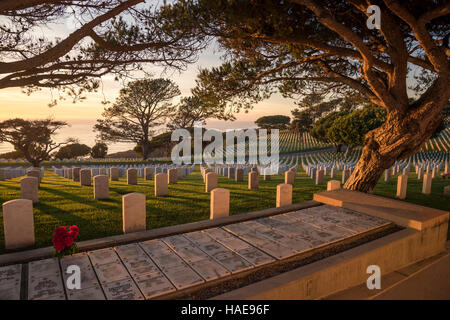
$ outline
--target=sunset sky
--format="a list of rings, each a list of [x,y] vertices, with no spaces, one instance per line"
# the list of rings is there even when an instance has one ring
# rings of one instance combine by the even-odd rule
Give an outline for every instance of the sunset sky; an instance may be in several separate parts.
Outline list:
[[[28,119],[44,118],[53,117],[54,119],[67,121],[72,127],[61,130],[58,140],[62,140],[70,136],[78,138],[81,142],[90,146],[94,144],[95,135],[90,128],[100,116],[105,106],[100,102],[104,100],[103,93],[108,101],[113,102],[118,94],[122,84],[113,80],[113,76],[107,76],[102,79],[103,85],[103,92],[91,93],[86,94],[87,99],[82,102],[73,103],[70,99],[59,101],[57,105],[53,107],[47,106],[53,97],[59,96],[57,90],[44,89],[29,96],[22,92],[22,88],[10,88],[0,90],[0,120],[18,117]],[[222,130],[229,128],[246,128],[254,126],[254,121],[259,117],[266,115],[281,114],[291,116],[290,111],[295,107],[293,100],[285,99],[278,94],[269,99],[258,104],[248,113],[243,113],[236,114],[236,122],[211,120],[207,122],[207,127],[216,128]],[[211,45],[206,51],[202,53],[196,63],[188,66],[187,70],[181,73],[169,70],[166,74],[162,68],[148,65],[146,69],[152,72],[155,77],[162,77],[172,79],[179,87],[182,94],[173,101],[177,102],[180,97],[190,95],[190,91],[195,85],[195,81],[199,68],[206,68],[221,65],[220,53],[215,45]],[[42,33],[63,37],[70,31],[64,23],[43,28]],[[10,145],[0,144],[0,153],[13,150]],[[110,150],[119,151],[125,146],[117,145]]]

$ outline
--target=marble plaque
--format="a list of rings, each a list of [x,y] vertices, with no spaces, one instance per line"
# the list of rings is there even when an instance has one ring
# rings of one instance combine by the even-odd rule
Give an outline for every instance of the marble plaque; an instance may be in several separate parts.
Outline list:
[[[10,285],[12,284],[6,285],[2,285],[4,284],[0,283],[0,301],[3,300],[20,300],[20,282],[16,285]]]
[[[242,249],[237,251],[238,254],[255,266],[259,266],[276,261],[276,260],[260,250],[256,248],[252,247],[244,249]]]
[[[1,287],[10,286],[20,286],[21,278],[22,266],[21,264],[17,264],[15,265],[8,266],[2,267],[0,267],[0,289]]]
[[[176,291],[176,289],[173,285],[162,273],[158,271],[158,272],[148,274],[140,276],[135,278],[135,280],[139,288],[144,295],[146,299],[150,299],[166,294]]]
[[[190,265],[201,277],[207,281],[211,281],[220,278],[224,277],[230,274],[231,273],[221,265],[211,259],[207,259],[207,260],[198,261],[191,264]]]
[[[132,279],[126,279],[122,280],[108,283],[103,286],[106,297],[109,300],[143,300],[144,298]]]
[[[285,224],[286,223],[273,219],[269,218],[271,217],[265,217],[267,218],[262,218],[255,220],[259,223],[264,225],[268,227],[274,227]]]
[[[65,272],[66,274],[67,268],[71,265],[76,265],[80,267],[80,269],[88,268],[92,267],[90,260],[87,254],[85,253],[81,253],[74,255],[70,256],[66,256],[60,259],[61,268],[64,275]]]
[[[230,252],[230,250],[226,248],[226,247],[215,241],[213,241],[209,243],[199,244],[199,248],[210,256],[214,257],[216,255]]]
[[[163,241],[170,247],[173,249],[178,249],[180,248],[192,246],[192,242],[191,242],[186,238],[182,235],[174,235],[176,236],[165,237],[161,239]]]
[[[124,264],[130,274],[134,277],[150,273],[158,272],[159,270],[155,263],[150,259],[151,258],[141,256],[135,259],[129,260],[124,260]]]
[[[49,299],[52,297],[56,298],[61,295],[65,298],[62,280],[61,276],[52,274],[47,276],[47,275],[36,277],[31,277],[28,283],[28,300],[43,299]]]
[[[144,251],[138,244],[134,243],[133,244],[123,245],[116,247],[115,250],[116,252],[122,260],[135,259],[139,257],[145,256],[145,252]]]
[[[116,253],[112,248],[106,248],[108,249],[103,249],[99,250],[91,251],[88,253],[92,263],[95,267],[102,265],[107,264],[118,262],[120,261],[119,258]]]
[[[210,228],[203,231],[207,234],[207,235],[214,239],[220,239],[232,236],[227,232],[227,231],[221,228]]]
[[[81,289],[77,289],[69,290],[67,287],[67,279],[72,275],[70,274],[69,274],[64,271],[63,274],[64,287],[66,288],[66,292],[72,291],[75,290],[80,290],[98,285],[98,282],[97,277],[92,267],[88,267],[80,268],[81,278]]]
[[[198,274],[185,264],[178,266],[172,267],[165,270],[164,269],[164,273],[175,286],[178,289],[182,289],[194,286],[203,283],[204,281]]]
[[[166,255],[171,253],[172,252],[168,246],[163,242],[159,240],[150,240],[143,242],[139,243],[139,244],[144,251],[149,255],[153,257],[155,256]]]
[[[105,300],[105,296],[101,288],[98,284],[88,288],[77,290],[72,290],[68,291],[68,300]]]
[[[130,277],[125,267],[119,262],[112,262],[114,263],[104,264],[95,267],[95,270],[98,277],[101,283],[106,283],[113,282],[125,279]]]
[[[253,265],[247,261],[237,254],[235,253],[230,253],[232,254],[227,257],[215,257],[221,265],[222,265],[228,270],[232,273],[235,273],[253,268]]]
[[[58,260],[57,258],[49,258],[51,259],[46,259],[42,260],[34,261],[28,263],[28,278],[30,279],[33,277],[37,277],[48,276],[52,275],[53,276],[59,276],[60,274],[60,270]]]
[[[182,259],[189,263],[192,262],[203,260],[208,258],[208,255],[204,252],[196,247],[191,246],[189,247],[177,248],[176,252]]]
[[[285,247],[277,243],[273,242],[269,242],[262,245],[257,248],[278,259],[288,258],[296,254],[296,250],[294,250],[290,248]]]
[[[228,238],[220,239],[217,241],[231,250],[236,251],[245,249],[251,247],[251,245],[244,241],[238,238],[233,236]]]
[[[191,232],[184,235],[187,238],[192,242],[198,245],[200,244],[207,243],[211,242],[212,238],[205,233],[200,231],[194,231],[196,232]]]
[[[155,262],[160,269],[164,271],[164,270],[177,266],[184,265],[184,263],[182,259],[174,253],[172,251],[170,254],[152,257],[154,262]]]

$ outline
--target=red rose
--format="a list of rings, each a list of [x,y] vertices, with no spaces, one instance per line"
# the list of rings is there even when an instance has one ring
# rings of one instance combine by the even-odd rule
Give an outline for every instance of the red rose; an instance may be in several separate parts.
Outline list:
[[[54,247],[56,251],[61,251],[65,249],[66,245],[64,239],[67,235],[67,231],[65,227],[63,226],[56,228],[52,239],[52,240]]]
[[[79,228],[75,225],[74,225],[69,228],[70,231],[68,233],[72,238],[74,240],[76,239],[79,233]]]
[[[74,239],[68,234],[64,237],[63,241],[64,239],[64,243],[66,247],[69,247],[74,241]]]

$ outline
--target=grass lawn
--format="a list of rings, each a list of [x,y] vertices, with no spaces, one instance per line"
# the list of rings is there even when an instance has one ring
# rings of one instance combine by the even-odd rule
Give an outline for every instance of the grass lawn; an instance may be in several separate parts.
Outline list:
[[[147,229],[155,228],[209,219],[210,196],[204,190],[204,185],[198,167],[194,172],[180,180],[174,185],[169,185],[169,196],[155,198],[154,193],[154,180],[146,181],[139,177],[138,185],[127,185],[125,176],[115,182],[110,182],[110,199],[101,201],[94,200],[92,187],[82,186],[70,180],[58,176],[50,170],[46,171],[39,190],[39,203],[34,205],[36,247],[52,246],[51,240],[54,229],[62,225],[68,226],[76,224],[80,229],[79,241],[120,234],[122,233],[122,209],[121,196],[131,192],[138,192],[146,194],[147,214]],[[231,214],[237,214],[274,207],[276,198],[276,185],[284,182],[284,176],[273,176],[270,181],[264,181],[261,176],[259,190],[248,190],[247,176],[244,182],[238,183],[232,180],[219,176],[219,187],[227,188],[231,191],[230,208]],[[422,182],[415,179],[416,175],[412,171],[409,175],[407,201],[422,205],[445,210],[450,209],[450,197],[442,195],[444,186],[450,184],[450,180],[434,179],[432,186],[432,194],[427,196],[421,193]],[[327,185],[318,186],[303,172],[298,172],[296,178],[293,193],[293,203],[311,200],[314,193],[325,190]],[[20,197],[20,178],[0,182],[0,203]],[[395,197],[397,179],[393,177],[388,184],[382,179],[375,189],[375,194],[390,197]],[[0,253],[4,253],[3,216],[0,212]],[[339,174],[335,179],[341,179]]]

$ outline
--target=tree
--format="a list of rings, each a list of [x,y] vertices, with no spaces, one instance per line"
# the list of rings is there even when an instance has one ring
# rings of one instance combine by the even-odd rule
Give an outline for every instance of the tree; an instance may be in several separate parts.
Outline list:
[[[183,97],[180,101],[180,103],[176,106],[174,111],[170,118],[169,122],[167,126],[170,130],[181,129],[186,129],[193,128],[195,122],[200,122],[204,124],[207,119],[211,118],[215,118],[221,120],[233,120],[232,116],[228,114],[225,114],[221,108],[215,105],[206,103],[198,96],[193,95],[188,97]]]
[[[255,123],[259,128],[266,129],[287,129],[290,122],[290,117],[288,116],[278,115],[275,115],[271,116],[265,116],[258,118],[255,122]]]
[[[443,117],[441,113],[450,96],[450,73],[448,40],[450,3],[444,0],[402,1],[395,0],[373,1],[348,0],[328,1],[306,0],[271,1],[262,0],[248,1],[210,1],[206,0],[188,1],[179,0],[175,4],[165,6],[161,13],[175,25],[187,28],[192,27],[200,34],[216,39],[226,54],[224,64],[219,67],[200,71],[199,84],[207,93],[221,101],[227,100],[229,104],[247,107],[281,89],[295,96],[310,95],[344,97],[349,94],[359,94],[387,111],[387,120],[383,125],[367,133],[361,158],[344,188],[366,192],[373,190],[383,171],[394,163],[417,152],[435,131]],[[368,28],[368,5],[378,5],[382,22],[379,28]],[[407,79],[418,85],[414,88],[418,97],[414,103],[409,103]]]
[[[344,116],[337,117],[328,129],[326,135],[329,140],[336,144],[343,144],[347,145],[346,156],[356,146],[362,146],[364,143],[364,138],[367,133],[368,132],[381,126],[386,120],[386,114],[385,110],[379,107],[369,107],[360,110],[356,110],[349,114]]]
[[[165,119],[173,114],[173,107],[169,102],[171,99],[180,94],[179,87],[170,80],[161,78],[157,79],[151,79],[139,80],[131,82],[124,88],[120,90],[120,94],[113,106],[105,108],[102,115],[105,119],[99,119],[93,129],[99,133],[99,137],[102,141],[121,142],[132,142],[136,143],[141,147],[144,160],[148,158],[150,138],[153,134],[152,128],[163,124]]]
[[[98,78],[106,74],[113,74],[118,78],[127,77],[132,72],[143,69],[143,65],[148,63],[181,69],[187,64],[196,60],[196,52],[205,45],[201,40],[202,36],[189,34],[191,28],[184,30],[176,28],[159,14],[159,4],[155,1],[149,4],[141,0],[73,0],[65,1],[33,0],[21,1],[5,0],[0,2],[0,15],[2,19],[0,27],[0,89],[11,87],[24,87],[26,93],[30,93],[41,88],[56,88],[70,96],[75,100],[82,98],[85,91],[96,91],[99,86]],[[61,39],[43,36],[42,28],[51,23],[58,25],[63,24],[74,29]]]
[[[62,147],[52,156],[57,159],[69,159],[76,158],[88,155],[91,151],[90,147],[84,144],[76,143],[72,143],[74,144],[69,144]]]
[[[97,142],[91,149],[91,157],[94,158],[98,159],[98,158],[102,159],[106,157],[108,151],[108,147],[106,143],[102,142]]]
[[[0,142],[7,142],[13,145],[16,151],[21,152],[28,161],[35,167],[39,167],[41,162],[49,159],[51,152],[67,144],[74,142],[74,139],[68,139],[64,142],[58,143],[53,140],[53,137],[59,129],[67,126],[67,123],[62,121],[55,121],[50,119],[42,120],[26,120],[18,118],[0,122]]]
[[[291,111],[293,118],[293,119],[290,125],[290,130],[294,132],[298,133],[302,136],[304,133],[309,132],[312,127],[313,122],[313,118],[311,114],[310,110],[304,110],[300,111],[301,110],[297,109],[297,108]]]
[[[310,131],[311,136],[318,140],[322,142],[334,144],[337,152],[341,152],[342,143],[337,140],[331,140],[327,134],[328,130],[333,124],[336,120],[341,118],[347,115],[347,112],[332,112],[327,115],[321,118],[314,123]]]

